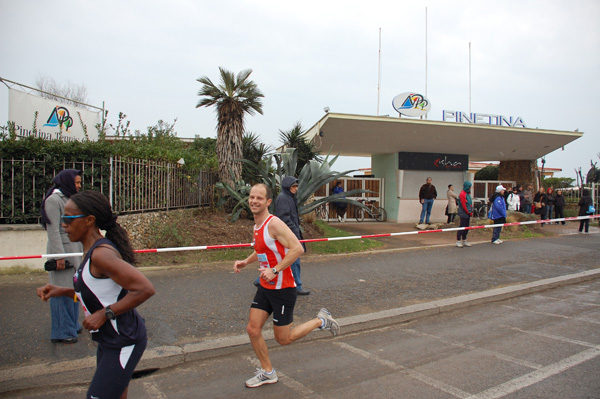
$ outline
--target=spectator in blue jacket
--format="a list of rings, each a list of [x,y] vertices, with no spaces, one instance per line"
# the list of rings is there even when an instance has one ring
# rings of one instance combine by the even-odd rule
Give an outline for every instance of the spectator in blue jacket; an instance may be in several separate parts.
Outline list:
[[[501,185],[497,185],[495,192],[490,199],[491,209],[490,214],[490,219],[492,219],[494,224],[502,224],[506,223],[506,204],[504,198],[505,188]],[[492,244],[500,244],[503,242],[500,238],[500,234],[503,226],[493,227]]]

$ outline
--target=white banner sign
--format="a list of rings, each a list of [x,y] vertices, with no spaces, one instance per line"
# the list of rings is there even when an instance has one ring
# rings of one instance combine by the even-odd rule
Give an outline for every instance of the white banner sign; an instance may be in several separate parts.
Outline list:
[[[9,121],[14,122],[16,135],[20,137],[34,136],[46,139],[59,139],[65,141],[76,141],[83,140],[87,136],[88,140],[95,141],[99,138],[96,127],[101,121],[100,112],[93,112],[73,105],[60,103],[56,101],[29,94],[15,89],[9,89]]]

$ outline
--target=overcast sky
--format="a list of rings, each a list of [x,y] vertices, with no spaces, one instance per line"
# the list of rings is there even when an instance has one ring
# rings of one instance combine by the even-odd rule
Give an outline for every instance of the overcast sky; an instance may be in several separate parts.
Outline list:
[[[522,118],[527,127],[584,132],[583,137],[546,157],[546,166],[564,169],[560,176],[575,177],[574,168],[589,169],[590,160],[600,161],[599,117],[600,113],[600,0],[480,1],[305,1],[300,2],[264,1],[132,0],[128,1],[0,0],[0,77],[33,86],[39,76],[87,86],[89,103],[101,107],[104,100],[111,124],[116,124],[118,112],[126,113],[133,129],[144,131],[160,119],[170,122],[177,118],[176,130],[179,137],[216,137],[214,109],[196,108],[200,86],[196,79],[204,75],[219,82],[218,66],[237,72],[251,67],[252,78],[264,94],[263,114],[247,117],[246,128],[274,147],[279,145],[279,130],[290,130],[298,120],[307,130],[323,116],[326,105],[332,112],[377,115],[379,27],[382,33],[380,115],[397,115],[391,105],[394,95],[409,91],[425,94],[425,10],[427,6],[427,96],[432,104],[429,120],[442,120],[442,110],[469,111],[469,45],[471,41],[471,111]],[[336,162],[336,170],[371,166],[369,157]],[[8,112],[8,89],[0,84],[0,120],[4,125]]]

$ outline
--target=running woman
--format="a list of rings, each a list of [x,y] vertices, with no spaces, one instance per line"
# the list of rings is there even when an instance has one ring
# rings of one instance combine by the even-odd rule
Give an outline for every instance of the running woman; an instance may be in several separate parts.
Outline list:
[[[292,329],[294,307],[297,297],[296,284],[289,266],[305,251],[298,239],[285,223],[275,216],[270,214],[268,210],[272,200],[272,193],[265,184],[256,184],[251,189],[249,197],[249,205],[255,221],[253,242],[255,251],[244,260],[235,261],[233,268],[235,273],[239,273],[241,268],[258,261],[260,274],[260,284],[251,306],[247,331],[253,348],[262,366],[255,372],[255,376],[246,381],[246,386],[251,388],[278,382],[277,374],[271,363],[266,342],[262,334],[262,330],[270,315],[273,314],[274,335],[277,342],[282,345],[287,345],[307,335],[315,329],[329,330],[333,335],[339,334],[339,325],[332,317],[330,312],[324,308],[319,311],[316,318],[299,325]]]
[[[65,205],[61,219],[62,225],[70,240],[82,243],[85,255],[83,260],[73,277],[74,288],[60,287],[49,284],[37,289],[38,296],[46,302],[49,298],[62,296],[74,298],[81,302],[86,316],[82,324],[92,335],[92,339],[98,343],[97,356],[97,368],[85,398],[127,398],[128,386],[136,366],[142,356],[147,344],[147,334],[143,318],[134,309],[152,296],[155,292],[152,283],[132,265],[136,259],[126,232],[117,222],[107,198],[103,194],[93,191],[86,191],[72,195]],[[107,238],[102,237],[100,229],[105,230]]]

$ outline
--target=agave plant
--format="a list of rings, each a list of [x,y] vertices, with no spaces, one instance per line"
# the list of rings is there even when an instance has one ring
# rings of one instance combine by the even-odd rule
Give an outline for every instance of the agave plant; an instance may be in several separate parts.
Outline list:
[[[338,194],[334,194],[308,203],[316,191],[324,185],[355,171],[351,170],[340,172],[332,171],[331,167],[339,157],[339,154],[329,161],[329,153],[322,163],[314,160],[309,161],[302,169],[298,178],[298,190],[296,194],[299,215],[310,213],[319,206],[332,201],[349,203],[359,207],[365,207],[360,202],[343,197],[354,196],[372,191],[357,189]],[[265,162],[258,163],[248,160],[239,160],[251,169],[259,176],[264,184],[271,188],[274,196],[279,193],[283,177],[288,176],[288,171],[295,171],[297,162],[297,150],[293,148],[288,148],[280,154],[269,155]],[[220,203],[224,203],[230,198],[237,202],[232,213],[232,221],[237,220],[244,209],[250,214],[248,202],[249,191],[251,186],[240,180],[232,187],[225,183],[218,183],[217,187],[225,189],[229,197],[222,198]],[[274,200],[269,211],[274,214]],[[274,172],[271,167],[274,159],[276,166]]]

